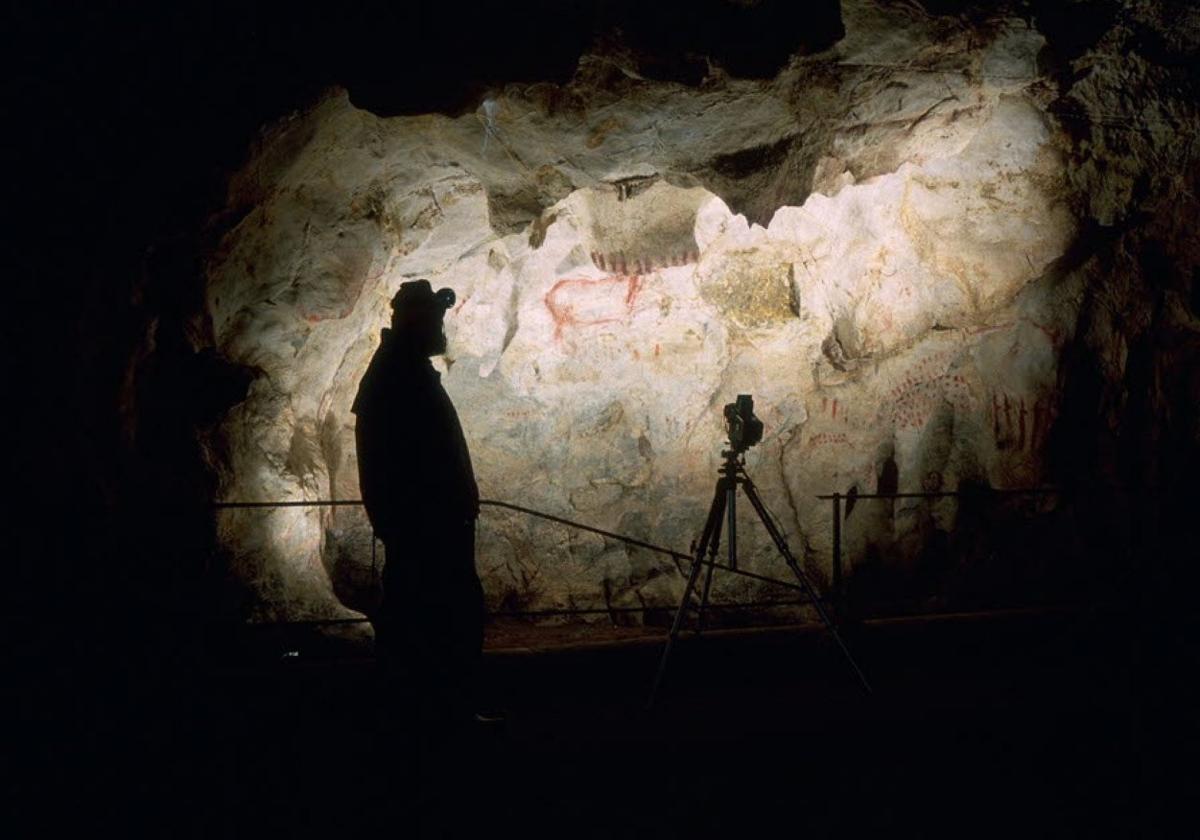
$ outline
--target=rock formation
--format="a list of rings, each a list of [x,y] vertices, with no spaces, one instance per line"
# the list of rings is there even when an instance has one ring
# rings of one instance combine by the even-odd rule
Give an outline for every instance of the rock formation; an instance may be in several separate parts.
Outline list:
[[[1131,342],[1154,323],[1196,346],[1198,246],[1180,208],[1195,210],[1197,112],[1186,72],[1162,56],[1194,53],[1196,41],[1171,33],[1163,13],[1135,3],[1082,47],[1052,40],[1063,24],[999,13],[978,19],[932,15],[913,5],[845,0],[845,37],[825,51],[794,58],[773,80],[734,79],[715,66],[698,86],[647,80],[615,52],[586,53],[572,82],[497,88],[472,114],[381,118],[355,107],[341,89],[264,131],[230,185],[219,247],[207,257],[206,308],[219,357],[254,372],[248,394],[206,438],[223,498],[247,501],[358,498],[350,402],[388,316],[388,299],[403,280],[423,277],[457,291],[442,379],[461,412],[484,497],[509,500],[685,550],[703,522],[723,441],[722,405],[752,393],[768,432],[746,463],[797,552],[820,582],[830,577],[831,510],[816,493],[1029,487],[1060,480],[1072,446],[1063,393],[1081,359],[1098,360],[1095,378],[1116,427],[1135,355]],[[231,570],[261,617],[304,618],[354,614],[373,599],[371,532],[358,510],[289,508],[222,512],[217,527]],[[479,567],[491,605],[534,609],[669,604],[683,585],[671,560],[505,512],[485,510],[479,525]],[[844,521],[846,574],[869,562],[907,569],[970,512],[958,501],[860,500]],[[746,568],[783,577],[786,571],[747,514],[740,541]],[[772,589],[734,579],[720,581],[719,601],[775,596]],[[1145,240],[1168,242],[1158,266],[1137,257]],[[1028,503],[1026,513],[1053,514],[1056,501]],[[1090,438],[1105,427],[1088,408]],[[1155,299],[1147,286],[1177,290]],[[1143,352],[1139,365],[1164,364]]]

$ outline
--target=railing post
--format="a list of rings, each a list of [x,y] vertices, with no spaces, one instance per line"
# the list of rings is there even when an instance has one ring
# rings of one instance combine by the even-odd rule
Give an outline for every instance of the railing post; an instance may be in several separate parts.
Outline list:
[[[832,549],[832,594],[835,605],[840,608],[842,597],[841,529],[841,495],[835,492],[832,497],[833,534]]]

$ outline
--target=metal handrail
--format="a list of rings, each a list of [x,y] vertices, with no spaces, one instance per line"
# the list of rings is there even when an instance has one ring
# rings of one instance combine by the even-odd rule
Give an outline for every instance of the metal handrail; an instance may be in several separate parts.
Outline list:
[[[841,544],[842,500],[924,498],[929,499],[1015,495],[1052,495],[1061,492],[1056,488],[1048,487],[1026,488],[996,488],[982,487],[971,491],[951,491],[833,494],[817,494],[815,499],[832,502],[832,596],[822,596],[821,600],[841,601],[843,594],[843,576]],[[700,558],[629,536],[606,530],[534,509],[498,500],[480,500],[480,506],[508,509],[620,541],[633,546],[670,556],[681,574],[680,560],[696,562],[752,579],[794,590],[802,590],[797,584],[735,568],[711,559]],[[310,507],[361,507],[364,503],[359,499],[341,500],[226,501],[212,503],[213,510]],[[605,607],[574,609],[494,612],[493,616],[513,617],[558,616],[629,613],[660,609],[671,609],[673,605],[642,605],[637,607]],[[245,626],[327,626],[364,623],[370,619],[362,618],[326,619],[275,622],[252,622]],[[767,601],[709,604],[705,608],[722,609],[749,608],[769,606],[795,606],[810,603],[807,599],[790,601]]]
[[[747,578],[797,591],[804,591],[797,584],[729,566],[711,559],[700,558],[635,538],[508,502],[480,499],[480,506],[494,507],[512,510],[617,540],[630,545],[670,556],[675,562],[677,572],[684,573],[678,561],[699,562],[703,565],[721,569]],[[281,501],[229,501],[212,503],[212,509],[269,509],[274,508],[363,506],[362,500],[285,500]],[[627,607],[493,612],[493,616],[516,617],[628,613],[660,609],[671,609],[675,605],[643,605],[636,607]],[[252,626],[324,626],[362,623],[370,621],[365,618],[325,619],[291,622],[254,622]],[[810,603],[808,598],[794,601],[760,601],[740,603],[708,604],[705,608],[726,609],[772,606],[800,605]]]
[[[852,493],[842,494],[838,493],[817,495],[815,498],[822,500],[830,500],[838,498],[848,499],[937,498],[1000,495],[1049,495],[1061,492],[1058,488],[1047,487],[1029,488],[999,488],[981,487],[977,490],[965,491],[896,492],[888,493]]]

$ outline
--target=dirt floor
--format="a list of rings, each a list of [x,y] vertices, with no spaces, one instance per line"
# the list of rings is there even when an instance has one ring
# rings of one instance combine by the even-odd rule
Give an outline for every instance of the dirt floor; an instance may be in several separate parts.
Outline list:
[[[502,650],[525,649],[534,650],[644,640],[665,639],[666,628],[647,626],[616,626],[608,622],[581,623],[577,622],[551,624],[547,623],[535,623],[514,619],[495,619],[487,625],[485,632],[485,650]]]
[[[582,622],[565,620],[556,623],[502,617],[491,619],[485,630],[485,650],[499,653],[520,652],[550,652],[559,649],[635,645],[663,645],[667,639],[669,627],[650,625],[623,626],[607,621]],[[945,613],[873,618],[862,622],[864,626],[876,627],[929,625],[940,623],[957,624],[1001,621],[1069,613],[1070,607],[1035,607],[971,613]],[[814,619],[806,621],[791,620],[773,623],[717,617],[707,623],[705,632],[716,637],[750,637],[793,633],[800,634],[824,633],[823,626]],[[681,638],[690,639],[696,635],[693,623],[687,623],[681,633]]]

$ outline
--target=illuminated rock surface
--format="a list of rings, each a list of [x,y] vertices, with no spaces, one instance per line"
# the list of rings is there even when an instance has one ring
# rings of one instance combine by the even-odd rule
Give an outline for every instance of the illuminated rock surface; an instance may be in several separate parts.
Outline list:
[[[340,91],[267,131],[229,191],[229,213],[237,218],[208,262],[207,304],[220,355],[257,372],[247,399],[230,412],[209,443],[229,500],[354,499],[358,494],[350,402],[387,319],[389,297],[404,279],[424,277],[457,290],[443,379],[466,428],[482,493],[686,550],[707,509],[723,439],[721,407],[740,393],[752,393],[768,433],[746,462],[798,554],[822,582],[830,573],[831,512],[817,493],[956,489],[962,482],[1021,488],[1046,482],[1047,447],[1060,412],[1060,359],[1076,333],[1086,289],[1102,273],[1122,270],[1070,252],[1083,226],[1122,224],[1150,183],[1164,195],[1186,190],[1185,154],[1168,130],[1131,133],[1104,128],[1103,115],[1144,107],[1142,118],[1197,126],[1193,103],[1154,97],[1138,107],[1127,94],[1154,84],[1159,70],[1136,56],[1112,76],[1104,68],[1127,47],[1119,27],[1075,61],[1075,81],[1056,81],[1037,70],[1047,39],[1022,19],[996,19],[972,28],[905,9],[846,2],[846,37],[828,52],[797,59],[770,83],[714,77],[698,88],[632,79],[602,55],[585,56],[574,85],[506,88],[469,115],[380,118],[355,108]],[[677,599],[681,583],[670,560],[508,513],[484,510],[477,561],[491,605],[536,608],[662,604]],[[220,538],[261,616],[309,617],[365,608],[373,595],[369,528],[357,510],[289,509],[222,514]],[[901,562],[955,523],[954,502],[861,502],[844,527],[848,563],[875,550]],[[741,533],[743,563],[756,571],[783,576],[785,571],[747,515]],[[717,600],[777,594],[728,579]],[[1119,378],[1123,349],[1109,332],[1109,356]],[[1109,312],[1089,318],[1087,330],[1103,333]]]

